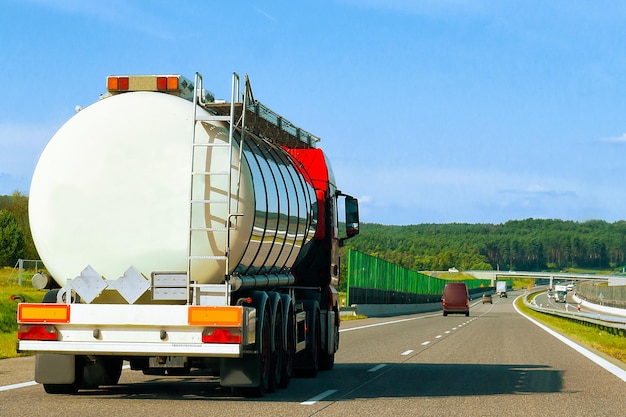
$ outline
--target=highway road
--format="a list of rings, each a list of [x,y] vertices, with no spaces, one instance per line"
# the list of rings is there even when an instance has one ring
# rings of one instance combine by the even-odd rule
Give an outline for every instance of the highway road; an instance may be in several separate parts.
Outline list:
[[[622,416],[626,407],[626,372],[619,368],[610,372],[516,312],[513,306],[514,293],[502,300],[496,296],[492,305],[474,301],[470,310],[470,317],[432,313],[386,318],[374,318],[343,322],[335,368],[312,379],[295,378],[288,388],[256,399],[233,398],[228,390],[223,390],[211,376],[196,374],[183,377],[155,377],[125,369],[119,385],[98,390],[81,391],[75,396],[54,396],[45,394],[42,387],[32,382],[35,362],[32,357],[0,360],[0,399],[3,416],[159,416],[168,414],[179,416],[219,415],[224,416],[500,416]]]

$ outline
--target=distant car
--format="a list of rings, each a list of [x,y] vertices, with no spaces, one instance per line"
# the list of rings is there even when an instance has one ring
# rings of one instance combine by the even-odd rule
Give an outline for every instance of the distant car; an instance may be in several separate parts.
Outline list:
[[[508,298],[507,295],[507,293],[505,292],[501,292],[500,295],[501,298]]]
[[[550,290],[549,292],[548,290],[547,296],[550,300],[550,298],[554,298],[555,297],[555,293],[554,292]]]
[[[492,296],[488,294],[483,294],[482,297],[482,302],[483,304],[488,303],[492,304]]]
[[[574,287],[573,284],[568,284],[566,288],[568,292],[573,290]]]

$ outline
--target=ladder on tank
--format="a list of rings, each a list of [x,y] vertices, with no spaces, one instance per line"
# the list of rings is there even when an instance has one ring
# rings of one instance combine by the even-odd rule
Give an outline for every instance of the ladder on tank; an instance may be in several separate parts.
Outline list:
[[[236,161],[238,173],[240,172],[245,126],[245,113],[236,121],[235,105],[240,93],[240,79],[238,74],[233,72],[230,111],[226,115],[198,113],[198,107],[208,108],[210,103],[204,101],[202,81],[202,74],[196,73],[194,82],[193,109],[192,147],[191,156],[191,178],[190,193],[187,280],[188,289],[187,294],[193,289],[192,303],[197,304],[200,297],[205,296],[223,298],[223,304],[230,305],[230,288],[228,284],[230,273],[230,232],[233,227],[233,218],[242,215],[233,211],[232,202],[233,192],[232,188],[233,176],[233,143],[236,126],[240,123],[240,136],[239,153]],[[197,286],[191,283],[199,281],[193,277],[193,267],[195,262],[208,260],[224,261],[225,265],[224,276],[225,285],[218,284]],[[199,169],[196,165],[198,149],[225,148],[228,154],[228,169],[222,170],[213,170]],[[229,126],[228,142],[198,142],[196,134],[196,129],[200,123],[214,121],[228,122]],[[210,255],[198,253],[198,249],[194,243],[194,236],[200,233],[225,233],[223,253]],[[207,227],[198,223],[204,224],[206,219],[199,222],[197,218],[200,214],[204,217],[207,212],[216,212],[210,208],[219,206],[226,207],[226,218],[223,225]],[[206,183],[213,184],[212,179],[221,178],[225,179],[227,186],[226,195],[219,198],[204,198]],[[246,105],[249,84],[246,77],[246,91],[243,96],[243,109]],[[201,191],[202,197],[198,197],[197,189],[200,185],[203,189]],[[238,177],[236,194],[238,194],[239,182]]]

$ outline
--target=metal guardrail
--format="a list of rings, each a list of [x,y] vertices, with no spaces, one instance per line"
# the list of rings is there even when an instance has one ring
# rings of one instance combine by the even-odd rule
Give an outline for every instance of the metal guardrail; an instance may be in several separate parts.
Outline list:
[[[581,323],[595,326],[612,334],[619,335],[626,337],[626,318],[597,313],[579,312],[572,312],[556,310],[551,308],[541,307],[533,302],[528,301],[528,297],[543,291],[538,291],[524,294],[523,301],[526,306],[534,311],[560,317]]]

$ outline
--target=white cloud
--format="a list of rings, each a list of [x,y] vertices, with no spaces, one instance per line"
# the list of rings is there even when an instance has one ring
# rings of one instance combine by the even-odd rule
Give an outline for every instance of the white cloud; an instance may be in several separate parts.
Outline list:
[[[611,143],[626,143],[626,134],[621,134],[623,135],[615,137],[611,137],[603,138],[599,139],[600,142]]]

